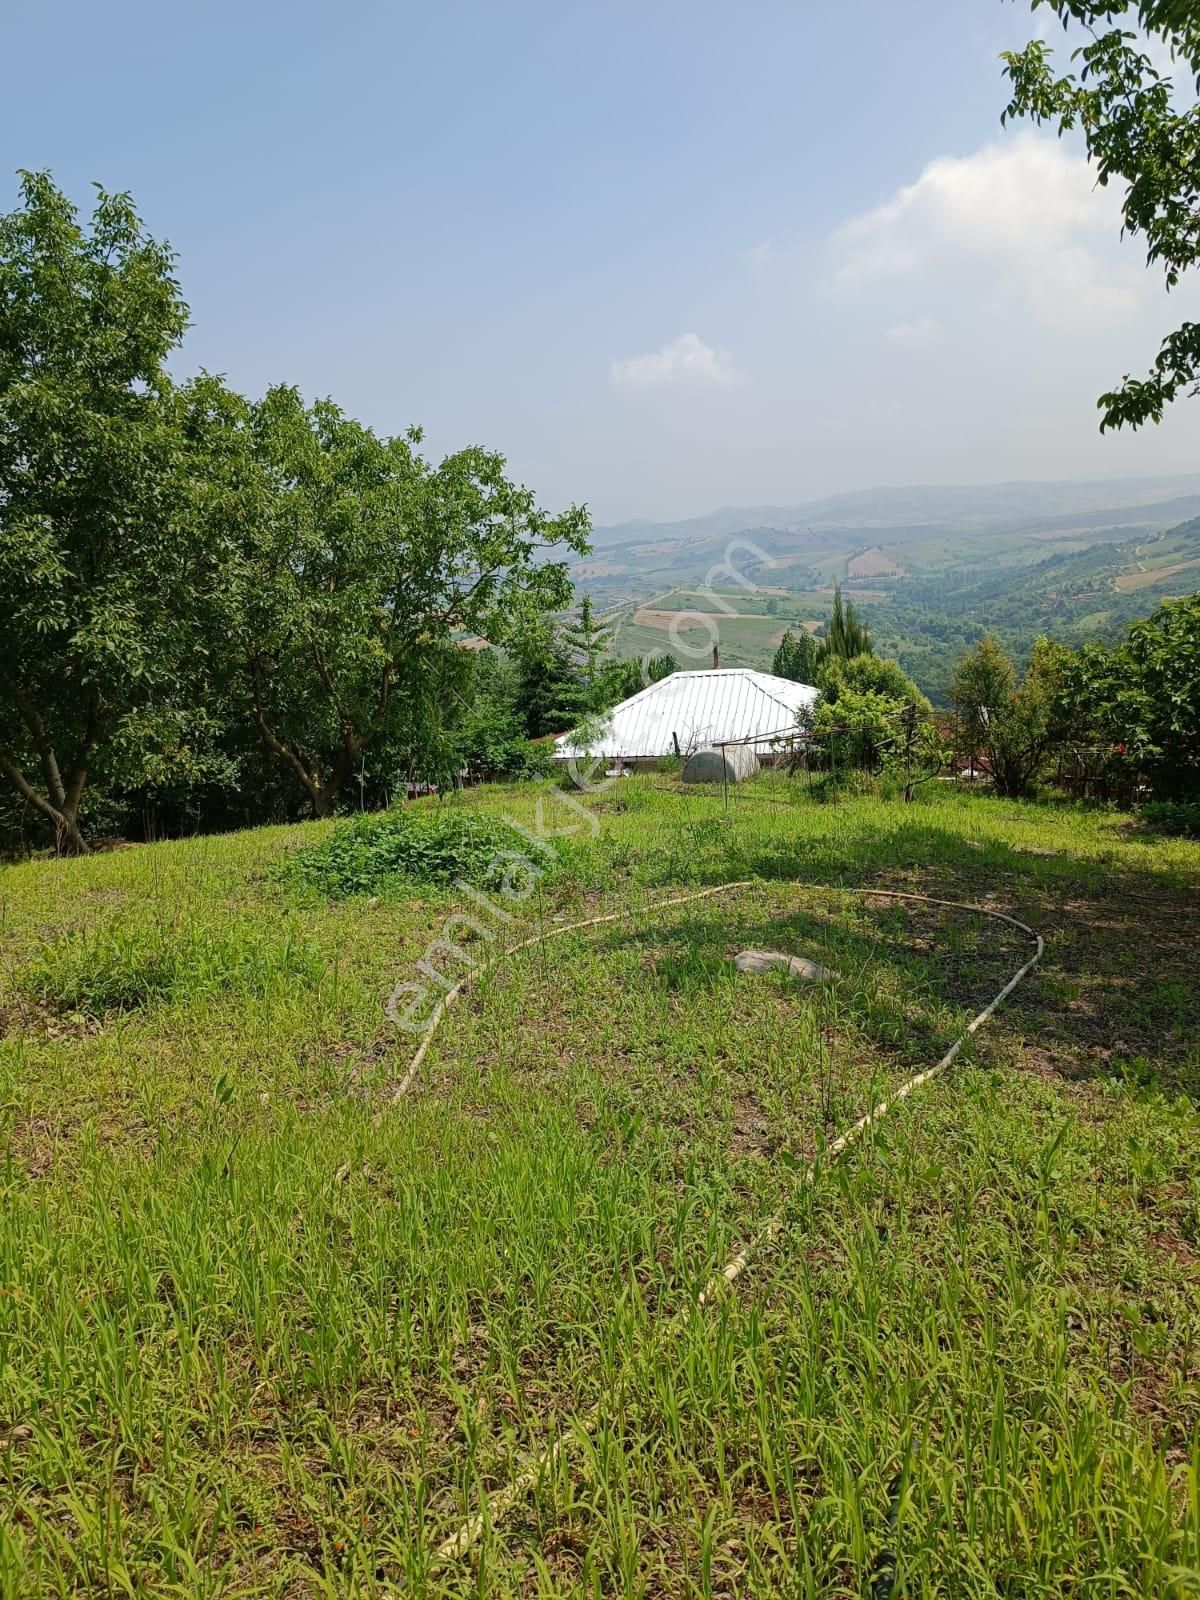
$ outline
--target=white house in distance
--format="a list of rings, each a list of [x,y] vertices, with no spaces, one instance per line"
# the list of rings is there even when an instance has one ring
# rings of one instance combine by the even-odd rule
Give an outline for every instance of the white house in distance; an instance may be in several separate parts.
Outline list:
[[[751,669],[721,668],[678,672],[652,683],[582,729],[557,736],[555,755],[564,760],[587,755],[617,759],[630,764],[649,764],[679,753],[686,757],[703,746],[776,736],[782,740],[795,732],[800,711],[812,706],[819,693],[814,687]]]

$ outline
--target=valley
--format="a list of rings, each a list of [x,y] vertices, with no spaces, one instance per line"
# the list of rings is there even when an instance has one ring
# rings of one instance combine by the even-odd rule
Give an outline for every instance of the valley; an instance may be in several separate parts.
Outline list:
[[[988,632],[1022,660],[1039,634],[1047,633],[1071,645],[1108,640],[1165,598],[1191,592],[1200,580],[1200,482],[1197,478],[873,491],[795,507],[734,509],[685,522],[596,528],[593,553],[572,565],[576,594],[587,593],[614,629],[611,651],[624,660],[669,648],[689,667],[709,658],[716,638],[724,665],[767,668],[785,630],[818,629],[829,614],[835,583],[853,600],[881,651],[896,658],[935,701],[943,700],[953,662]]]

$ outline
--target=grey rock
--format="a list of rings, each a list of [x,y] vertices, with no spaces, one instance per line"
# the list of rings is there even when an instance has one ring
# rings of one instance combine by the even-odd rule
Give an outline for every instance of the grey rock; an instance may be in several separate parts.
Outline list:
[[[835,976],[830,970],[806,958],[773,951],[757,950],[743,950],[734,957],[735,965],[739,971],[750,973],[762,973],[778,967],[785,969],[789,975],[802,981],[815,982],[825,981]]]

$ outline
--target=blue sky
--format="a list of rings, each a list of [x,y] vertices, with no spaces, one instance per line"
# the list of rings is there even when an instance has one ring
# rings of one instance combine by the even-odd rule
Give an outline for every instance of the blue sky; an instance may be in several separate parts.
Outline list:
[[[46,167],[84,204],[90,180],[131,190],[151,230],[174,244],[193,321],[179,370],[214,369],[251,394],[280,379],[334,399],[383,431],[421,423],[432,454],[475,441],[499,448],[548,506],[586,500],[598,520],[685,516],[725,504],[783,502],[870,484],[1184,471],[1200,462],[1200,401],[1143,436],[1100,439],[1093,401],[1122,371],[1143,369],[1168,325],[1200,312],[1193,284],[1166,300],[1134,244],[1118,242],[1114,197],[1096,192],[1077,151],[1046,136],[998,128],[1004,94],[997,54],[1034,31],[1027,7],[999,0],[871,0],[840,4],[640,0],[401,4],[117,4],[15,9],[5,21],[6,92],[0,107],[0,168]],[[16,180],[3,177],[0,204],[12,204]]]

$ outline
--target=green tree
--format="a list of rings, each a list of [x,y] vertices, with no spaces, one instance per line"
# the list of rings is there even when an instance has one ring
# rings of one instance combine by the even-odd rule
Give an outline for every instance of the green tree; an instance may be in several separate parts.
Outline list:
[[[1112,649],[1092,644],[1064,658],[1060,682],[1059,711],[1073,736],[1107,749],[1113,766],[1124,771],[1130,785],[1137,778],[1147,779],[1158,799],[1187,799],[1200,793],[1200,594],[1162,604],[1151,616],[1131,625],[1125,640]]]
[[[601,661],[609,646],[612,635],[612,627],[596,621],[591,596],[585,594],[581,602],[578,621],[567,624],[563,631],[563,637],[568,649],[574,652],[578,658],[584,684],[590,686],[594,684]]]
[[[234,554],[230,588],[235,677],[263,742],[295,774],[319,816],[328,814],[363,751],[378,742],[404,752],[404,765],[415,768],[423,748],[444,742],[446,698],[463,674],[459,637],[474,633],[500,645],[522,609],[561,605],[570,593],[564,562],[541,559],[559,541],[580,553],[586,548],[587,514],[575,507],[559,518],[540,512],[531,493],[506,479],[502,457],[475,447],[459,452],[433,468],[418,455],[419,432],[386,439],[344,415],[330,400],[306,407],[295,389],[277,386],[249,411],[238,434],[247,467],[226,504]]]
[[[1013,92],[1003,118],[1022,117],[1081,133],[1101,184],[1123,183],[1123,231],[1144,238],[1148,263],[1161,267],[1168,288],[1200,260],[1200,104],[1174,104],[1172,77],[1162,74],[1143,49],[1146,34],[1168,46],[1184,77],[1200,78],[1200,11],[1187,0],[1033,0],[1033,8],[1048,6],[1067,28],[1079,24],[1086,40],[1071,56],[1073,70],[1056,75],[1049,43],[1038,39],[1004,57]],[[1100,397],[1101,429],[1161,421],[1165,407],[1183,390],[1195,394],[1200,383],[1200,323],[1185,321],[1165,338],[1147,377],[1126,376],[1120,386]],[[1141,37],[1125,24],[1133,19],[1141,26]]]
[[[798,682],[808,684],[815,684],[820,650],[812,635],[802,630],[797,636],[789,628],[784,634],[774,656],[771,669],[773,674]]]
[[[808,723],[827,764],[836,769],[852,767],[876,773],[882,765],[885,753],[896,741],[900,734],[896,702],[871,690],[859,691],[846,690],[835,703],[819,698]]]
[[[510,646],[517,666],[518,680],[516,707],[522,719],[526,736],[533,739],[567,731],[592,711],[591,697],[558,631],[547,618],[525,619]]]
[[[161,734],[183,760],[189,736],[178,693],[197,640],[189,627],[190,600],[208,587],[196,566],[207,558],[204,540],[190,537],[185,510],[188,486],[178,398],[164,373],[164,359],[179,343],[187,322],[170,249],[147,235],[128,195],[99,191],[89,227],[46,173],[23,173],[20,208],[0,218],[0,772],[47,823],[63,849],[86,850],[78,813],[90,777],[120,759],[132,777],[147,737]]]
[[[589,712],[596,713],[605,711],[678,670],[678,661],[669,651],[637,659],[609,660],[603,663],[587,696]]]
[[[819,665],[816,682],[825,701],[835,705],[845,693],[872,693],[892,701],[898,708],[909,704],[924,712],[930,711],[930,702],[896,661],[865,653],[848,658],[830,656]]]
[[[820,646],[820,658],[825,659],[831,656],[846,659],[871,652],[872,647],[868,632],[859,619],[852,601],[843,602],[841,586],[835,585],[833,610],[830,622]]]
[[[1066,652],[1047,639],[1037,639],[1023,679],[1018,687],[1014,665],[990,635],[958,661],[951,684],[951,698],[958,715],[960,751],[973,759],[986,756],[994,787],[1002,796],[1017,797],[1026,794],[1040,773],[1048,748],[1058,732],[1057,714]]]
[[[465,684],[454,696],[458,711],[453,723],[452,738],[456,769],[466,768],[470,773],[485,777],[528,777],[550,771],[553,760],[552,753],[528,741],[518,707],[519,675],[515,663],[505,654],[492,648],[475,652],[461,652],[470,665]]]

